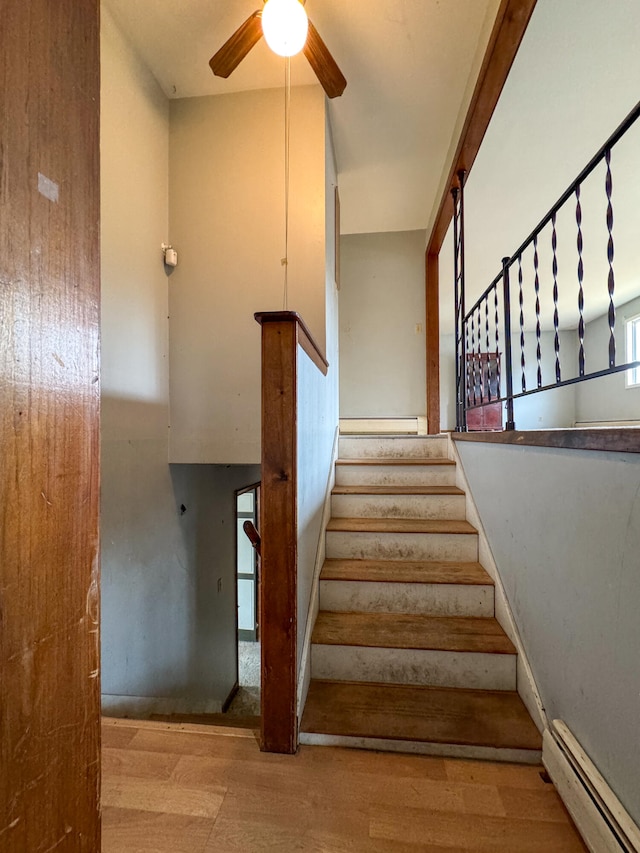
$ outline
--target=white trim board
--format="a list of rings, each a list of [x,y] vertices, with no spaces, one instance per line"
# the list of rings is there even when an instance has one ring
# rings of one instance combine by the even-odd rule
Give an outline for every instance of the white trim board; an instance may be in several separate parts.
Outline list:
[[[640,420],[636,419],[634,420],[622,420],[600,421],[584,421],[580,422],[576,421],[574,424],[574,428],[579,429],[591,428],[620,427],[636,427],[634,428],[640,427]]]
[[[640,830],[627,812],[565,723],[560,720],[553,720],[552,727],[543,734],[543,763],[586,844],[591,853],[640,853]]]
[[[157,697],[101,694],[101,712],[103,716],[118,718],[123,717],[132,717],[138,719],[143,719],[156,714],[166,716],[177,714],[222,714],[222,702],[219,700],[191,699],[187,697]]]

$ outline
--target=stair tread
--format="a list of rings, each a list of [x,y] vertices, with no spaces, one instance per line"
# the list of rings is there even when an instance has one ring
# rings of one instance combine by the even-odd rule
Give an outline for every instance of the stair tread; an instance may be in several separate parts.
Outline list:
[[[301,724],[301,732],[344,736],[376,738],[514,749],[541,750],[541,737],[516,691],[491,691],[455,688],[420,687],[401,685],[312,680]]]
[[[464,491],[455,486],[440,485],[436,486],[408,485],[407,486],[401,485],[396,486],[384,485],[336,485],[331,494],[338,495],[407,495],[411,496],[416,495],[448,495],[465,495]]]
[[[338,559],[326,559],[320,575],[320,580],[375,582],[481,585],[495,585],[492,580],[480,563],[456,561],[401,561]]]
[[[468,522],[463,520],[408,518],[343,518],[335,517],[330,519],[326,529],[330,532],[398,533],[453,534],[477,534],[477,530]]]
[[[356,458],[341,458],[336,461],[336,465],[351,465],[355,466],[370,465],[419,465],[423,466],[432,465],[437,465],[452,466],[456,464],[453,460],[439,457],[411,457],[407,456],[399,457],[375,457]]]
[[[336,645],[385,648],[502,654],[516,655],[516,649],[495,618],[491,617],[449,617],[409,614],[323,611],[318,612],[311,643],[319,645]]]

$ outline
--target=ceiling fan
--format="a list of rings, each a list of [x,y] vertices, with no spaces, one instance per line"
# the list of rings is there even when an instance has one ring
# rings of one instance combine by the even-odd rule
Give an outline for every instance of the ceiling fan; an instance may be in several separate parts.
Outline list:
[[[257,10],[248,18],[213,56],[209,63],[214,75],[225,78],[229,76],[266,32],[266,23],[271,4],[289,6],[296,16],[299,16],[298,6],[306,20],[306,13],[302,7],[304,0],[266,0],[264,9]],[[302,50],[328,97],[333,98],[341,96],[347,84],[346,80],[312,22],[308,20],[308,31]],[[297,50],[282,55],[293,55]],[[270,43],[269,34],[265,38]],[[306,22],[302,25],[306,28]]]

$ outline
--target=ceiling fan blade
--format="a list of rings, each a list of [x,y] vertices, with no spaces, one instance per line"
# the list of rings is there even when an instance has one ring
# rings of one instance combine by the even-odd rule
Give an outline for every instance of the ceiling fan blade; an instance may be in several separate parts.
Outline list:
[[[244,22],[211,59],[209,63],[214,75],[226,78],[230,75],[260,39],[263,35],[261,22],[262,10],[257,10]]]
[[[303,52],[319,80],[329,98],[339,97],[343,92],[347,84],[346,80],[325,44],[313,24],[309,20],[307,40]]]

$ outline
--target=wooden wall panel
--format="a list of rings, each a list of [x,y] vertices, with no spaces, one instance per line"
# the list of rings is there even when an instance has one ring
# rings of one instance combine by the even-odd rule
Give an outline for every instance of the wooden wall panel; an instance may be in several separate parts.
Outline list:
[[[99,313],[99,11],[97,0],[6,0],[2,4],[0,89],[0,448],[0,849],[5,853],[99,851],[99,673],[98,594],[99,392],[98,369]]]

